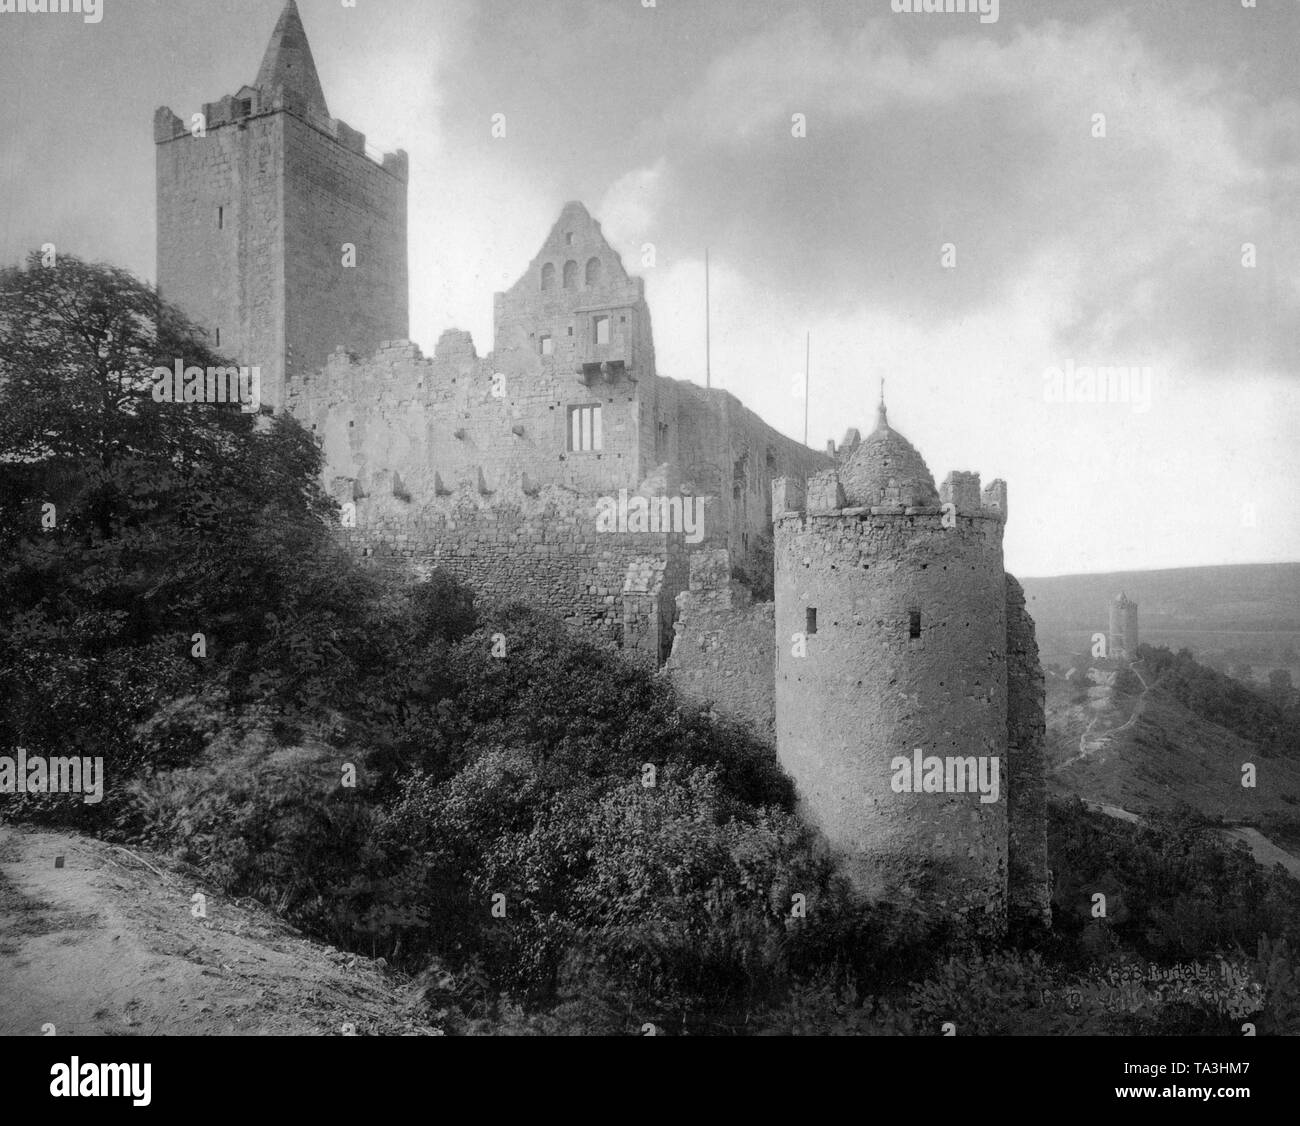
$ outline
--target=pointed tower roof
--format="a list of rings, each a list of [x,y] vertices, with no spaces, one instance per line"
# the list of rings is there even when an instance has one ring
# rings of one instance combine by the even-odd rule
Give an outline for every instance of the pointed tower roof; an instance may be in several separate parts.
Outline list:
[[[286,108],[300,109],[324,118],[330,117],[312,54],[295,0],[288,0],[275,27],[260,67],[255,84],[270,98],[278,89],[283,91]]]

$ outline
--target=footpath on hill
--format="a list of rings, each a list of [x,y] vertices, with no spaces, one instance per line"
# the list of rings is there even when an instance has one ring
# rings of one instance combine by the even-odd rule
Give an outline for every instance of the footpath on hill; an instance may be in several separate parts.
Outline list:
[[[389,978],[378,963],[310,941],[252,900],[233,901],[197,884],[169,861],[80,835],[0,826],[0,1035],[62,1035],[368,1035],[431,1034],[436,1030],[421,1024],[413,990]]]

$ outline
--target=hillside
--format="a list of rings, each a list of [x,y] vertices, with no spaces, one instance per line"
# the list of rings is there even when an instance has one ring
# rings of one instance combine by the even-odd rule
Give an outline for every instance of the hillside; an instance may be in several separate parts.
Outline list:
[[[1203,720],[1157,688],[1137,697],[1115,693],[1104,684],[1089,689],[1086,703],[1072,703],[1075,687],[1061,675],[1047,675],[1047,701],[1049,792],[1055,795],[1075,795],[1128,810],[1171,809],[1182,800],[1206,814],[1234,821],[1257,821],[1266,814],[1300,815],[1300,761],[1261,757],[1255,745],[1220,726]],[[1253,790],[1241,786],[1241,768],[1246,761],[1257,765],[1257,785]]]
[[[1254,680],[1263,679],[1270,668],[1290,668],[1296,683],[1300,683],[1300,562],[1119,572],[1021,579],[1030,613],[1035,621],[1043,664],[1047,665],[1089,648],[1093,632],[1106,631],[1108,602],[1122,590],[1139,604],[1142,641],[1192,650],[1201,661],[1218,657],[1229,663],[1247,662],[1254,667]]]

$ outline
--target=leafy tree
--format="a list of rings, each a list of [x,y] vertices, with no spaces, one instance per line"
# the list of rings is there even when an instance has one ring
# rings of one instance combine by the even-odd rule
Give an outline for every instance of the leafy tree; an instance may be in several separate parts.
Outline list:
[[[216,686],[257,694],[273,681],[291,701],[322,699],[333,680],[342,682],[367,651],[363,617],[370,586],[332,543],[327,527],[337,508],[319,487],[320,455],[313,438],[288,417],[263,424],[237,405],[155,402],[152,393],[154,368],[226,366],[192,325],[127,272],[64,255],[48,269],[32,254],[25,267],[0,270],[0,579],[7,594],[0,612],[0,688],[10,705],[0,717],[0,743],[61,753],[71,741],[97,746],[115,772],[138,766],[144,753],[133,728],[169,696]]]

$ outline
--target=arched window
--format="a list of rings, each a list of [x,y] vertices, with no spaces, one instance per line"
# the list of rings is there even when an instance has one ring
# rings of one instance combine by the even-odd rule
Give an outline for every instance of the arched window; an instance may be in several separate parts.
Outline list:
[[[594,287],[599,283],[601,271],[601,263],[598,258],[594,257],[588,260],[585,270],[585,281],[588,288]]]
[[[577,268],[577,262],[570,260],[564,264],[563,271],[563,288],[570,289],[576,288]]]
[[[555,282],[555,268],[554,264],[549,262],[543,265],[541,273],[541,288],[543,291],[553,289]]]

